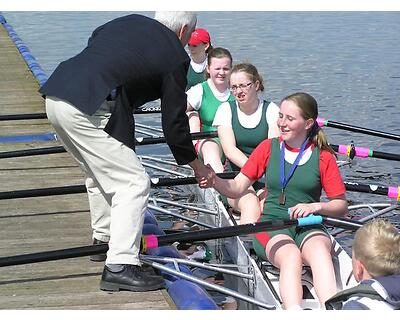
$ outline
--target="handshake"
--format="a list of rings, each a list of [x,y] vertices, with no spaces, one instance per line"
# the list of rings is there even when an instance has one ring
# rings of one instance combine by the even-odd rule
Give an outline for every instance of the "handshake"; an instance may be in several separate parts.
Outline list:
[[[195,173],[196,178],[200,188],[209,188],[214,186],[216,177],[216,174],[212,168],[209,164],[205,165],[198,159],[196,159],[188,164],[191,166]]]

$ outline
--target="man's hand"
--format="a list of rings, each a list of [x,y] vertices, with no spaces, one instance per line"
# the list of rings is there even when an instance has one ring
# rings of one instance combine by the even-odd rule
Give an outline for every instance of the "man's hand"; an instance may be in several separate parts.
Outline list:
[[[200,188],[208,188],[213,186],[215,181],[215,173],[213,169],[212,169],[210,165],[205,166],[199,159],[196,159],[190,163],[189,164],[195,172],[195,176],[199,185]]]

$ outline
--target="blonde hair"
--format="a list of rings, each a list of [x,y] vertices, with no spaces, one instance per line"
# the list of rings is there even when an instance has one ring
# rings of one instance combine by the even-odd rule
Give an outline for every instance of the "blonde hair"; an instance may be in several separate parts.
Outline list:
[[[246,74],[253,83],[257,81],[259,82],[259,91],[264,91],[264,87],[263,80],[262,76],[259,73],[257,69],[253,64],[244,62],[246,63],[240,63],[235,65],[232,69],[231,74],[242,72]]]
[[[353,251],[354,257],[361,262],[372,277],[400,274],[400,236],[399,232],[392,224],[381,219],[375,219],[358,229],[354,237]]]
[[[284,101],[292,101],[298,106],[301,111],[301,115],[305,120],[312,119],[314,120],[314,124],[308,133],[311,140],[318,148],[322,150],[326,150],[336,156],[335,152],[328,144],[326,136],[323,131],[318,125],[316,120],[318,116],[318,105],[316,100],[310,95],[306,93],[302,92],[298,92],[285,97],[282,99],[281,103]]]

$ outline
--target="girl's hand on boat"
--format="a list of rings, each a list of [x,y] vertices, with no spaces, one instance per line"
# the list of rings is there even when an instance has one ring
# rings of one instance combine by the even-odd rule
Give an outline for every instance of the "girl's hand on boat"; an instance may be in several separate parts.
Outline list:
[[[290,208],[289,207],[290,217],[291,219],[295,219],[308,216],[308,215],[317,213],[321,210],[321,206],[320,203],[300,203],[295,206]]]

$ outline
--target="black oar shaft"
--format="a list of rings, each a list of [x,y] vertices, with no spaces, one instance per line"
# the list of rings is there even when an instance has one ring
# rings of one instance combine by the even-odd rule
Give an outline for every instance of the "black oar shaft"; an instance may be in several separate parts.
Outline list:
[[[47,119],[47,117],[46,113],[30,113],[28,114],[18,114],[4,115],[0,115],[0,121],[4,121],[23,120],[44,119]]]
[[[54,187],[35,189],[30,189],[10,191],[0,192],[0,200],[9,199],[50,196],[81,193],[85,193],[87,189],[84,185],[71,185],[73,186]],[[151,186],[155,187],[195,184],[197,183],[196,177],[177,177],[175,178],[163,178],[151,179]],[[232,173],[222,173],[217,175],[223,178],[228,179],[232,178],[236,175],[236,171]],[[160,179],[160,182],[152,182]]]
[[[55,147],[50,147],[30,149],[12,151],[2,152],[0,154],[0,159],[30,156],[50,154],[60,153],[67,152],[63,146],[57,146]],[[136,138],[136,145],[150,145],[160,143],[165,143],[166,141],[165,137],[158,137],[154,138]],[[197,133],[191,133],[191,139],[193,140],[211,138],[217,137],[217,132],[199,132]]]
[[[353,191],[365,193],[371,193],[379,195],[384,195],[389,196],[389,187],[371,185],[367,184],[362,184],[350,182],[344,182],[347,191]],[[153,187],[161,187],[179,185],[187,185],[196,184],[197,182],[196,178],[192,176],[193,177],[184,177],[162,178],[151,178],[151,182]],[[239,172],[227,172],[223,173],[216,174],[221,178],[226,179],[233,179]]]
[[[45,113],[28,113],[24,114],[19,114],[0,115],[0,121],[5,121],[24,120],[45,119],[47,119],[47,114]],[[134,110],[134,114],[151,114],[158,113],[162,112],[160,107],[153,107],[145,106]]]
[[[9,199],[50,196],[81,193],[85,193],[87,190],[84,185],[71,185],[73,186],[54,187],[35,189],[30,189],[10,191],[0,192],[0,200]],[[153,180],[160,180],[158,179],[151,179],[151,186],[154,187],[169,186],[186,184],[196,184],[197,182],[195,177],[182,178],[181,176],[176,178],[161,178],[161,183],[154,183]],[[223,178],[228,179],[233,178],[236,173],[222,173],[217,175]]]
[[[57,146],[55,147],[50,147],[40,148],[21,150],[2,152],[0,154],[0,158],[4,159],[5,158],[12,158],[28,156],[41,155],[49,154],[64,153],[66,152],[65,148],[61,146]]]
[[[192,176],[187,176],[189,177],[182,177],[160,178],[151,178],[151,180],[152,186],[157,187],[161,187],[179,185],[187,185],[196,184],[197,182],[196,178]],[[223,179],[232,179],[239,173],[237,172],[227,172],[225,173],[218,173],[217,176]]]
[[[151,137],[147,138],[136,138],[136,145],[150,145],[160,143],[165,143],[166,141],[165,137]],[[214,138],[218,136],[217,132],[213,132],[202,132],[192,133],[191,135],[191,139],[193,140],[209,138]]]
[[[18,255],[6,257],[0,257],[0,267],[4,267],[8,266],[34,263],[50,261],[73,258],[81,257],[105,253],[108,251],[108,244],[100,244],[96,245],[93,245],[78,247],[56,250],[35,253]]]
[[[0,192],[0,200],[21,198],[36,197],[81,193],[86,192],[86,187],[83,185],[73,185],[75,186],[54,187],[38,189],[31,189]],[[392,195],[388,187],[379,186],[349,182],[344,182],[347,191],[353,191],[365,193],[370,193],[380,195],[385,195],[394,198],[399,197],[396,195]],[[195,184],[197,183],[196,177],[175,177],[171,178],[151,178],[151,187],[159,187]],[[237,174],[237,172],[226,172],[217,174],[220,178],[227,179],[233,179]],[[398,190],[394,186],[389,188]]]
[[[366,184],[361,184],[354,182],[344,182],[347,191],[353,191],[358,192],[375,194],[380,195],[388,195],[388,187],[374,185]]]
[[[322,118],[322,122],[323,121],[325,126],[344,130],[349,131],[366,134],[368,135],[400,141],[400,135],[385,132],[377,130],[370,129],[356,126],[346,124],[328,120],[324,120]]]
[[[371,157],[382,159],[398,161],[400,161],[400,155],[398,154],[387,153],[378,151],[373,151]]]
[[[286,219],[282,220],[273,220],[249,224],[225,227],[196,231],[178,233],[160,236],[156,237],[158,245],[164,245],[176,242],[186,242],[205,241],[215,239],[225,238],[248,234],[253,234],[258,232],[278,230],[288,228],[292,226],[303,226],[317,224],[324,222],[336,226],[348,228],[355,230],[363,225],[348,219],[342,219],[323,216],[308,217],[295,220]],[[33,263],[63,259],[73,258],[104,253],[108,250],[108,244],[102,244],[98,245],[94,245],[42,252],[5,257],[0,258],[0,267]]]
[[[277,220],[253,224],[243,225],[235,227],[225,227],[208,230],[204,230],[192,232],[185,232],[174,234],[159,236],[157,237],[159,246],[173,243],[177,241],[193,242],[198,241],[204,241],[219,238],[225,238],[244,234],[248,234],[265,230],[277,230],[299,224],[296,220]],[[27,254],[5,257],[0,257],[0,267],[34,263],[80,257],[104,253],[108,251],[108,244],[100,244],[98,245],[93,245],[56,250]]]
[[[167,244],[177,242],[183,242],[204,241],[220,238],[224,238],[255,233],[263,231],[269,231],[278,230],[291,227],[298,224],[297,220],[275,220],[250,224],[217,228],[212,229],[188,232],[167,235],[158,237],[158,244]]]
[[[64,195],[68,194],[85,193],[87,188],[83,185],[72,185],[74,186],[53,187],[36,189],[32,189],[20,190],[0,192],[0,200],[9,199],[25,198],[34,197],[52,196],[57,195]]]

